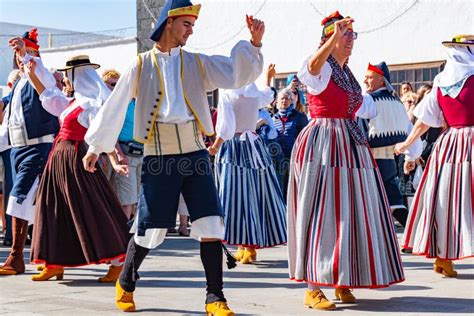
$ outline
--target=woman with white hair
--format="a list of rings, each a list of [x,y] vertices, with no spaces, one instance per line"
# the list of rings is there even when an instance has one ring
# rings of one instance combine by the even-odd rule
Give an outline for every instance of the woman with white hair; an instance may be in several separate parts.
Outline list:
[[[122,211],[121,205],[100,168],[94,173],[86,172],[82,165],[82,159],[87,150],[84,137],[91,120],[108,97],[110,92],[95,70],[100,66],[90,62],[88,56],[83,55],[69,59],[64,69],[74,88],[74,98],[68,98],[56,87],[45,89],[43,76],[52,75],[46,71],[36,71],[43,66],[40,59],[32,60],[28,66],[30,76],[45,109],[52,114],[59,117],[61,127],[55,141],[39,185],[36,206],[36,214],[31,251],[31,262],[45,264],[40,274],[32,276],[33,281],[45,281],[55,276],[59,281],[63,278],[64,268],[103,263],[111,261],[112,265],[106,278],[117,279],[121,269],[120,261],[124,259],[128,237],[127,219]]]
[[[275,166],[279,179],[280,184],[285,198],[287,192],[289,173],[290,158],[293,147],[299,134],[308,123],[308,119],[305,114],[298,111],[295,106],[296,99],[295,95],[290,87],[282,89],[278,94],[277,99],[277,104],[278,112],[274,115],[273,120],[278,135],[274,143],[270,145],[270,152],[274,155]]]

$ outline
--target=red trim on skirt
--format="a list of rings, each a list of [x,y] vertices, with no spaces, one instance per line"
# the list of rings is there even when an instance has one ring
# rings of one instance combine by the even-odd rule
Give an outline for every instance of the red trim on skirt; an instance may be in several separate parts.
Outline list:
[[[48,268],[72,268],[85,266],[92,265],[103,264],[108,262],[111,261],[119,259],[120,262],[124,262],[126,254],[122,254],[111,258],[102,259],[97,262],[92,262],[83,264],[73,265],[65,265],[49,264],[44,260],[36,259],[31,262],[33,264],[43,264]]]

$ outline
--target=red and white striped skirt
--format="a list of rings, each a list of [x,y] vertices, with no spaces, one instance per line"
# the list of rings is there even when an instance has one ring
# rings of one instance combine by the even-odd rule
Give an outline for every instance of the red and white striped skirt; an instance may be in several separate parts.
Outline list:
[[[290,279],[316,284],[344,288],[372,288],[385,287],[404,280],[404,276],[389,205],[377,166],[368,147],[355,144],[351,137],[343,119],[318,118],[313,120],[300,134],[293,148],[288,195],[288,243]]]
[[[429,258],[437,257],[443,259],[457,260],[473,256],[474,242],[473,230],[474,190],[473,182],[474,176],[474,127],[466,127],[462,128],[450,128],[440,136],[434,147],[425,169],[411,208],[403,240],[403,248],[412,249],[413,254],[423,255]]]

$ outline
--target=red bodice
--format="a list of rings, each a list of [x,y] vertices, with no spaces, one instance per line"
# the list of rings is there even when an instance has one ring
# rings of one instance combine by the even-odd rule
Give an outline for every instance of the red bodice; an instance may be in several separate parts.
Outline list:
[[[447,125],[453,127],[459,127],[474,126],[474,75],[468,78],[458,96],[454,99],[448,95],[442,96],[440,89],[437,90],[437,99],[444,116]]]
[[[328,85],[324,91],[318,95],[313,95],[309,93],[308,94],[309,111],[312,118],[335,118],[354,119],[355,113],[360,106],[354,111],[352,115],[349,114],[348,103],[348,96],[346,92],[341,88],[331,79],[328,84]]]
[[[57,137],[58,139],[67,140],[79,141],[83,141],[86,133],[88,129],[84,127],[79,123],[78,118],[80,114],[84,109],[79,106],[73,110],[65,116],[64,120],[61,125],[59,133]],[[73,102],[69,105],[72,106]]]

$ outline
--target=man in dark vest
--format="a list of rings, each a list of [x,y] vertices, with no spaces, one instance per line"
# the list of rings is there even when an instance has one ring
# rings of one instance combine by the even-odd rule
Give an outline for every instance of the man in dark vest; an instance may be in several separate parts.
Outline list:
[[[412,127],[412,125],[402,103],[397,97],[393,95],[393,89],[390,82],[390,76],[388,68],[385,62],[381,62],[380,64],[374,65],[369,64],[364,82],[366,86],[366,90],[374,100],[377,110],[377,117],[368,120],[364,120],[363,124],[367,132],[369,143],[381,174],[393,216],[404,228],[408,214],[399,186],[399,180],[397,172],[397,168],[394,157],[394,145],[399,142],[405,140]],[[421,155],[421,142],[416,142],[405,155],[406,161],[413,161]]]
[[[21,79],[17,81],[8,97],[9,107],[4,119],[8,120],[7,125],[7,133],[8,141],[12,148],[10,156],[12,171],[13,184],[8,203],[7,214],[12,215],[13,244],[8,258],[0,268],[0,275],[14,275],[24,273],[25,269],[23,252],[28,230],[28,223],[33,223],[34,217],[34,203],[39,177],[42,173],[48,157],[55,135],[58,131],[59,125],[57,118],[43,109],[40,98],[28,78],[25,65],[33,58],[40,55],[36,29],[32,29],[21,37],[10,38],[9,44],[15,52],[14,63],[20,70]],[[56,83],[52,81],[48,85]],[[0,105],[3,109],[3,101]]]

